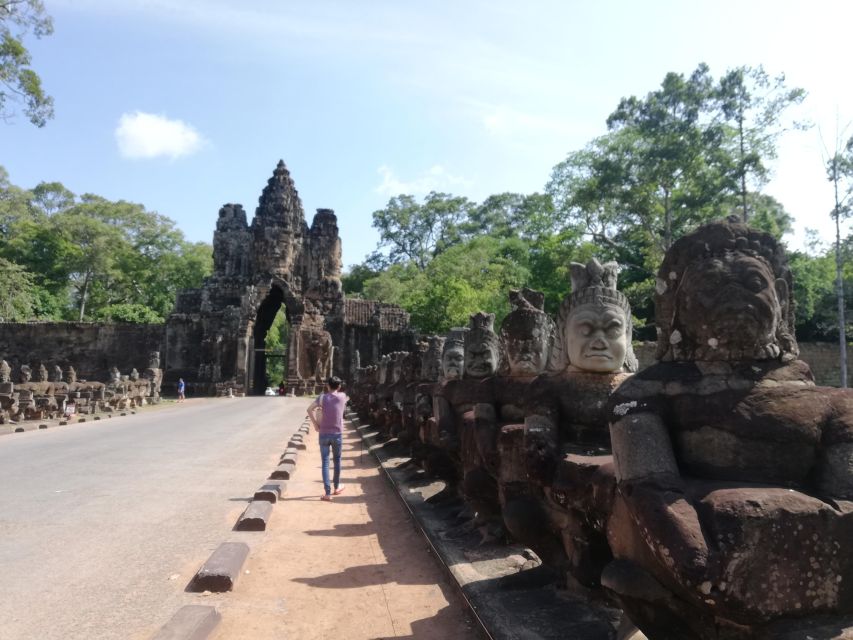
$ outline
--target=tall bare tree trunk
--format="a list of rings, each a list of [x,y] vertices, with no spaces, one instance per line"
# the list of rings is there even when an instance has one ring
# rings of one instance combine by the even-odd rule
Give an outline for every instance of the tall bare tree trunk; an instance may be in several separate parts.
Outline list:
[[[834,181],[835,195],[835,210],[834,214],[836,225],[836,287],[838,310],[840,377],[840,388],[847,388],[847,345],[846,336],[845,303],[843,283],[843,262],[841,252],[841,240],[840,229],[841,207],[838,194],[838,179]],[[837,170],[833,173],[837,176]]]
[[[79,312],[78,321],[82,322],[84,318],[85,308],[88,291],[90,280],[91,272],[87,271],[85,277],[81,294]]]
[[[742,197],[742,218],[745,225],[749,220],[749,215],[747,203],[746,173],[745,152],[745,146],[743,126],[743,115],[741,112],[739,119],[739,135],[740,157],[741,199]]]

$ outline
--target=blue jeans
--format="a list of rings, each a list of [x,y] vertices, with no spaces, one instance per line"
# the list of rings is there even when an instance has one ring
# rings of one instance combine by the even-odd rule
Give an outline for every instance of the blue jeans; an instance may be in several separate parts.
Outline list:
[[[319,438],[322,466],[322,477],[326,495],[331,494],[331,488],[329,478],[329,448],[331,447],[334,460],[334,466],[333,483],[336,490],[339,486],[340,478],[341,457],[342,443],[342,434],[320,434]]]

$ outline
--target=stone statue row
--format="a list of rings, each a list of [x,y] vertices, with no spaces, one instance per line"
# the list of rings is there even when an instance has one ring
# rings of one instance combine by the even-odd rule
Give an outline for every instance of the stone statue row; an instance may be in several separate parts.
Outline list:
[[[562,303],[555,323],[543,310],[543,295],[529,290],[510,292],[512,309],[496,333],[491,314],[474,314],[468,327],[422,341],[413,352],[384,355],[378,365],[358,369],[350,394],[360,418],[411,447],[413,458],[473,505],[481,522],[531,547],[567,584],[612,598],[635,626],[650,639],[853,638],[853,391],[815,386],[809,367],[799,359],[793,328],[792,278],[783,247],[771,236],[730,219],[706,225],[676,242],[666,254],[656,280],[657,363],[634,375],[638,365],[631,349],[631,309],[625,296],[616,289],[617,264],[571,264],[572,293]]]
[[[51,419],[78,413],[95,413],[99,411],[120,410],[159,402],[163,372],[160,368],[159,352],[152,352],[149,356],[149,366],[140,374],[134,367],[129,374],[122,375],[116,366],[111,369],[106,383],[78,379],[75,368],[70,365],[64,370],[56,364],[50,372],[42,363],[35,370],[35,381],[33,377],[33,368],[26,364],[21,365],[18,372],[18,382],[12,382],[12,369],[5,360],[0,360],[0,423],[17,422],[22,420]]]

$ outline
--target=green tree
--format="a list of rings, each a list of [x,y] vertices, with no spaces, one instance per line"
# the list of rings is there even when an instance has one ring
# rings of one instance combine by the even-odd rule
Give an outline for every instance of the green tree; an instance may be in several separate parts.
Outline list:
[[[379,231],[380,237],[378,248],[372,259],[373,266],[382,263],[383,251],[387,250],[386,262],[393,263],[411,262],[423,271],[430,260],[443,251],[461,241],[459,225],[467,216],[472,205],[466,198],[453,196],[442,193],[432,192],[425,197],[423,204],[419,204],[412,195],[401,195],[391,198],[385,208],[373,212],[373,227]]]
[[[48,217],[53,214],[68,209],[74,204],[76,197],[74,193],[69,190],[59,182],[42,182],[32,189],[31,194],[30,205],[38,213],[45,217]]]
[[[659,89],[651,92],[644,98],[631,97],[622,99],[616,109],[606,120],[610,132],[622,132],[625,136],[621,142],[627,145],[622,160],[628,164],[621,172],[626,187],[621,192],[620,205],[635,216],[652,235],[652,244],[657,244],[658,253],[667,250],[677,238],[693,226],[718,213],[724,194],[726,161],[721,145],[724,135],[723,127],[706,116],[713,108],[714,84],[707,65],[701,64],[688,77],[675,73],[667,73]]]
[[[847,387],[847,375],[845,301],[843,273],[844,267],[841,239],[841,221],[848,218],[851,213],[851,196],[853,196],[853,137],[851,137],[843,148],[838,143],[833,154],[826,162],[827,179],[833,184],[834,204],[831,214],[836,226],[835,255],[836,269],[836,289],[839,335],[839,349],[841,380],[842,389]]]
[[[794,218],[785,209],[783,204],[768,194],[751,192],[746,195],[747,209],[750,213],[749,225],[763,230],[779,239],[793,231]],[[739,194],[737,198],[739,202],[732,207],[732,212],[736,209],[743,210],[743,199]]]
[[[287,376],[287,351],[289,343],[290,327],[283,306],[277,313],[265,337],[265,349],[275,355],[266,358],[266,374],[270,384],[275,385],[277,381],[284,381]]]
[[[103,304],[112,302],[109,280],[118,278],[118,257],[127,251],[120,230],[89,214],[83,204],[81,208],[55,215],[53,219],[61,225],[62,233],[66,234],[68,241],[67,261],[78,321],[83,321],[86,316],[86,307],[92,297]]]
[[[561,228],[560,219],[550,195],[536,193],[527,195],[506,192],[487,197],[482,203],[471,207],[465,220],[458,225],[461,235],[467,239],[480,235],[505,238],[518,237],[525,239],[533,239],[552,234]]]
[[[528,243],[522,239],[481,236],[449,248],[434,258],[423,271],[413,263],[392,265],[376,277],[365,281],[365,297],[400,305],[411,313],[412,324],[425,332],[445,332],[453,326],[467,325],[469,315],[480,310],[496,313],[498,323],[509,312],[508,289],[528,284],[530,279]]]
[[[789,257],[789,264],[794,276],[795,326],[798,339],[807,341],[826,340],[833,336],[837,327],[835,308],[835,271],[833,255],[826,253],[822,255],[811,255],[805,252],[792,252]]]
[[[32,193],[10,183],[8,172],[4,167],[0,166],[0,246],[7,241],[10,236],[11,227],[19,220],[31,217],[30,204],[32,197]]]
[[[34,319],[37,301],[34,295],[35,284],[33,276],[20,266],[3,258],[0,258],[0,322],[23,322]]]
[[[343,274],[342,279],[343,292],[350,297],[359,297],[363,294],[365,281],[371,278],[375,278],[380,272],[365,264],[351,265],[348,272]]]
[[[177,290],[199,286],[212,269],[212,249],[207,243],[188,243],[171,220],[138,204],[121,201],[114,202],[92,194],[77,197],[59,183],[42,182],[30,191],[10,185],[6,172],[0,170],[0,255],[22,267],[34,277],[35,315],[41,319],[66,318],[83,319],[87,317],[119,321],[162,322],[172,310]]]
[[[45,12],[42,0],[0,0],[0,119],[9,120],[14,114],[13,104],[18,103],[32,124],[41,127],[45,125],[47,120],[53,117],[53,99],[43,91],[40,77],[31,67],[31,55],[23,43],[23,38],[30,33],[39,38],[49,35],[53,32],[52,20]]]
[[[98,310],[96,317],[98,321],[108,322],[135,323],[146,323],[155,324],[163,322],[163,317],[158,314],[147,306],[135,303],[120,303],[108,305]]]
[[[760,190],[769,180],[769,162],[777,157],[777,142],[782,133],[790,129],[805,129],[807,124],[795,121],[785,122],[785,112],[791,107],[801,104],[807,95],[804,89],[786,87],[784,74],[774,77],[769,76],[762,67],[739,67],[726,72],[719,81],[716,93],[722,120],[728,128],[727,142],[728,152],[732,158],[731,173],[740,202],[741,216],[744,222],[750,222],[752,212],[749,194]]]

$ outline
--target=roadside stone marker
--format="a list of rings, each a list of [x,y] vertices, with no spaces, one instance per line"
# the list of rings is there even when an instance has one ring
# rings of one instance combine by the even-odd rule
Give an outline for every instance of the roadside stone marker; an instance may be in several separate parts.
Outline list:
[[[272,482],[264,485],[256,491],[253,497],[253,501],[266,501],[270,503],[276,503],[286,492],[287,487],[286,482]]]
[[[227,542],[221,544],[204,564],[191,581],[186,590],[192,592],[201,592],[205,591],[218,592],[224,592],[232,590],[243,565],[249,553],[249,548],[247,544],[242,542]]]
[[[221,615],[214,607],[198,605],[187,605],[178,610],[168,623],[162,627],[152,640],[205,640],[221,621]]]
[[[250,503],[239,519],[237,524],[236,529],[240,531],[264,531],[268,520],[272,512],[272,503],[267,501],[254,501]]]

